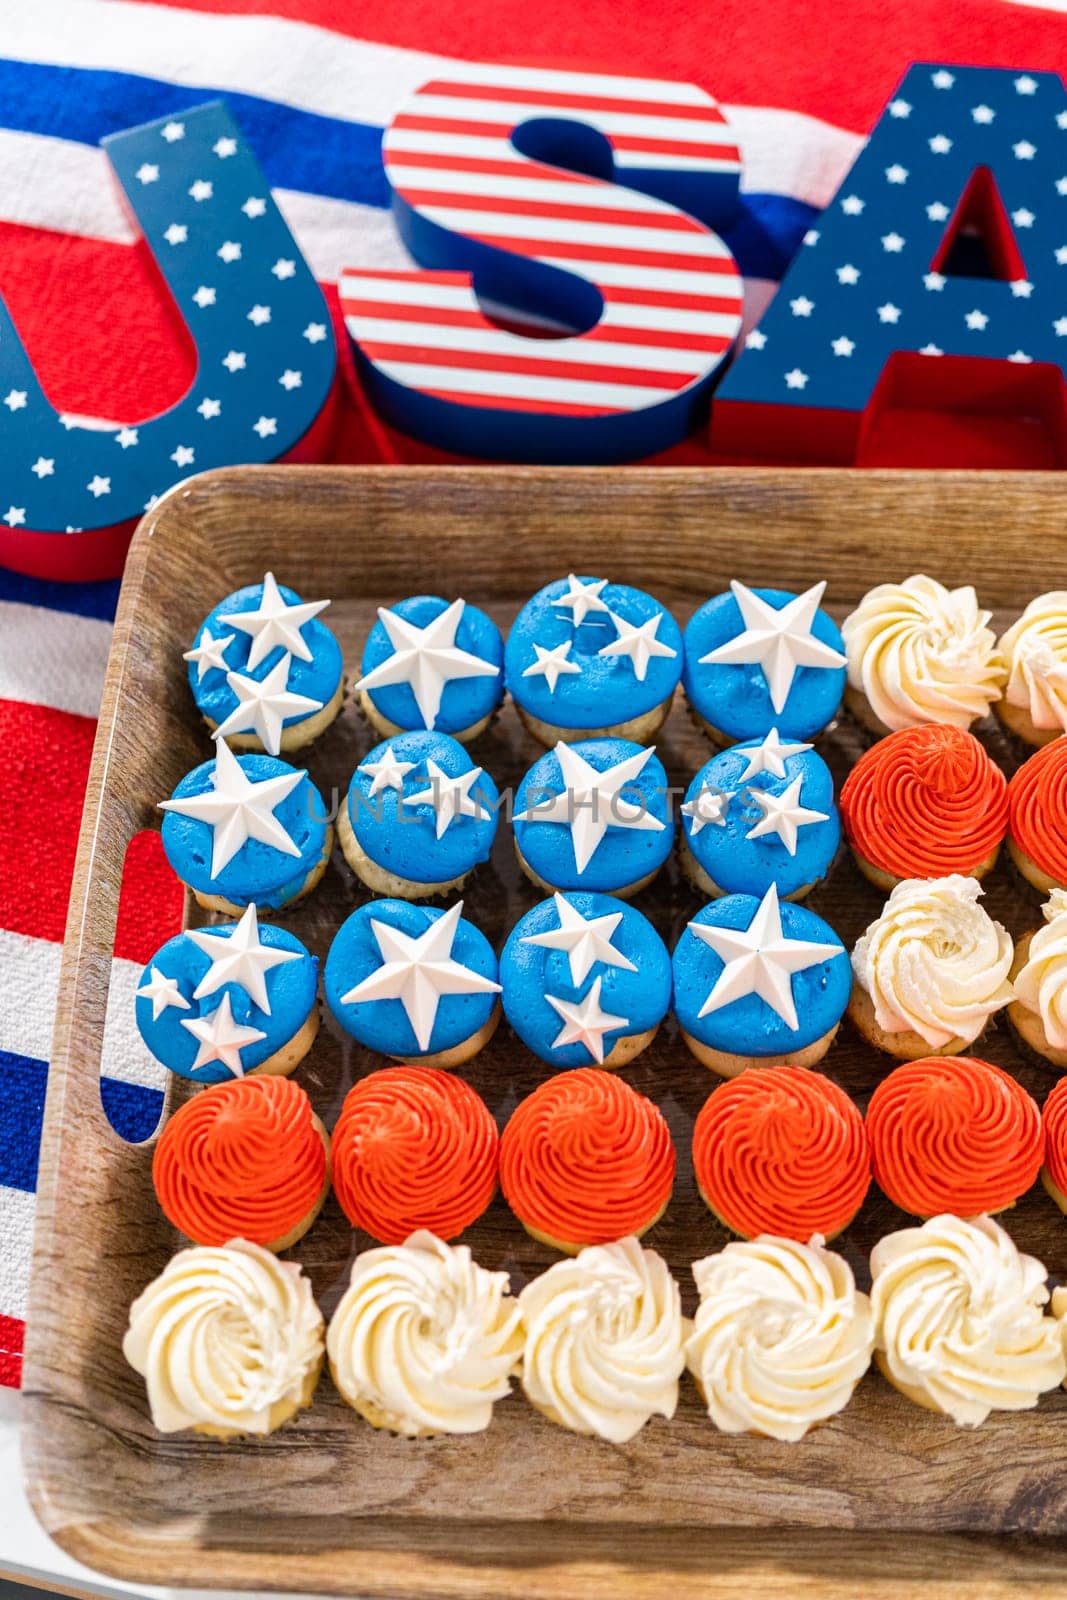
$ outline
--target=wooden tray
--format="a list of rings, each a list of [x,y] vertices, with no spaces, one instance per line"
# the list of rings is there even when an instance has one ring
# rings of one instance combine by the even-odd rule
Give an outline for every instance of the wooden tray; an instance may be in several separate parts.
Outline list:
[[[733,576],[798,590],[824,575],[839,617],[874,582],[929,568],[950,585],[974,581],[1001,623],[1043,589],[1067,586],[1067,489],[1061,477],[902,473],[272,468],[212,472],[176,488],[142,522],[127,565],[91,775],[69,918],[43,1142],[25,1377],[25,1459],[31,1497],[44,1526],[71,1555],[118,1577],[141,1582],[413,1596],[663,1596],[688,1583],[701,1594],[929,1594],[938,1578],[954,1593],[1004,1593],[1015,1578],[1065,1583],[1067,1393],[1047,1397],[1035,1413],[996,1417],[974,1434],[912,1406],[872,1372],[845,1412],[798,1446],[717,1434],[687,1380],[675,1420],[655,1420],[625,1449],[575,1437],[547,1423],[517,1395],[499,1406],[491,1430],[475,1438],[414,1443],[372,1431],[341,1403],[325,1377],[312,1411],[269,1440],[243,1447],[154,1433],[141,1384],[119,1353],[129,1303],[179,1244],[152,1196],[149,1147],[123,1145],[101,1113],[98,1080],[117,897],[127,840],[159,819],[154,805],[210,749],[186,686],[181,652],[216,599],[270,567],[307,597],[334,596],[330,617],[354,669],[376,605],[415,591],[463,594],[506,626],[524,598],[553,575],[600,570],[653,591],[680,619]],[[672,1023],[626,1076],[663,1106],[679,1147],[675,1199],[648,1241],[666,1253],[692,1309],[689,1263],[725,1241],[694,1191],[688,1154],[692,1119],[715,1081],[687,1054]],[[536,895],[519,875],[504,826],[490,864],[474,875],[466,910],[496,944]],[[545,1072],[504,1027],[467,1074],[501,1120]],[[354,1077],[381,1063],[326,1028],[299,1076],[329,1124]],[[333,1201],[298,1251],[329,1314],[358,1245]],[[483,1264],[510,1269],[518,1286],[551,1260],[497,1202],[467,1237]],[[362,894],[338,856],[321,888],[285,920],[320,953]],[[1067,1226],[1039,1188],[1010,1213],[1011,1232],[1060,1279],[1067,1275]],[[850,944],[881,903],[844,857],[811,901]],[[352,705],[313,750],[312,777],[337,800],[371,736]],[[503,789],[539,752],[507,708],[475,749]],[[862,1102],[888,1065],[845,1028],[824,1066]],[[672,865],[640,899],[671,945],[698,902]],[[685,783],[710,751],[678,705],[659,744],[672,781]],[[1017,934],[1037,922],[1036,900],[1003,865],[989,881],[987,906]],[[842,1243],[863,1282],[869,1246],[903,1217],[874,1196]],[[1043,1098],[1053,1074],[1021,1059],[1003,1027],[982,1048]],[[864,741],[846,720],[821,740],[839,781]],[[987,741],[1010,770],[1021,755],[990,724]]]

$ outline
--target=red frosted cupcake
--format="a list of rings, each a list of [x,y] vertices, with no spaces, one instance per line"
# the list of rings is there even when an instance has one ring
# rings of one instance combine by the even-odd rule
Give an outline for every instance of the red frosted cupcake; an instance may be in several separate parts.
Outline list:
[[[659,1109],[612,1072],[597,1068],[578,1068],[558,1073],[544,1082],[519,1104],[501,1135],[500,1183],[509,1205],[532,1238],[572,1255],[583,1247],[645,1233],[664,1213],[672,1190],[676,1159],[668,1127]]]
[[[907,1212],[925,1218],[947,1213],[967,1218],[1008,1208],[1034,1183],[1042,1164],[1045,1142],[1038,1105],[1014,1078],[993,1064],[963,1055],[952,1057],[931,1057],[899,1065],[878,1085],[869,1103],[866,1121],[875,1180],[891,1200]]]
[[[287,1077],[256,1075],[207,1086],[172,1116],[158,1141],[153,1158],[153,1180],[161,1207],[174,1226],[200,1246],[219,1246],[239,1237],[276,1252],[287,1249],[305,1234],[318,1215],[330,1186],[329,1139],[303,1088]]]
[[[425,1228],[447,1242],[457,1237],[486,1210],[496,1191],[499,1143],[496,1125],[485,1103],[470,1085],[450,1071],[420,1066],[398,1066],[377,1070],[356,1084],[347,1095],[333,1135],[333,1184],[337,1198],[350,1222],[385,1244],[402,1243],[414,1231]]]
[[[1008,824],[1008,787],[1006,778],[973,734],[949,724],[930,724],[900,729],[875,743],[855,764],[841,791],[839,803],[845,833],[859,867],[871,883],[888,892],[901,880],[959,875],[981,878],[994,866]]]
[[[1022,875],[1045,895],[1057,887],[1067,887],[1067,735],[1061,735],[1029,758],[1013,777],[1009,785],[1009,852]]]
[[[806,1242],[816,1233],[828,1239],[840,1232],[860,1209],[870,1184],[870,1156],[861,1112],[848,1095],[824,1075],[807,1069],[785,1066],[745,1072],[714,1091],[697,1117],[693,1131],[692,1156],[698,1186],[705,1203],[726,1227],[746,1238],[767,1233]]]
[[[1041,1178],[1045,1189],[1062,1212],[1067,1213],[1067,1076],[1058,1080],[1046,1099],[1042,1111],[1042,1121],[1045,1138],[1045,1152]]]

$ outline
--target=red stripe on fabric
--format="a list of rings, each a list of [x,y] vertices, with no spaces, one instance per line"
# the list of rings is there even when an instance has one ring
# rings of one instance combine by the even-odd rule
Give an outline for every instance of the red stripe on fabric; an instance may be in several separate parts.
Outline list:
[[[736,277],[737,295],[716,297],[680,291],[658,290],[617,286],[600,286],[603,297],[606,301],[629,305],[712,312],[740,313],[743,303],[743,286],[741,278]]]
[[[161,944],[182,930],[184,889],[165,859],[160,833],[150,828],[135,834],[128,847],[124,864],[114,947],[115,956],[145,965]]]
[[[407,304],[403,305],[343,295],[341,303],[344,314],[394,322],[486,330],[495,330],[496,324],[478,311],[467,311],[452,307]],[[615,327],[599,324],[582,335],[583,339],[647,347],[718,351],[727,347],[731,341],[726,336],[636,327]],[[723,309],[729,312],[737,310],[734,302],[723,302]]]
[[[644,268],[652,267],[691,272],[696,276],[702,273],[737,276],[737,267],[732,257],[707,257],[684,253],[571,241],[513,237],[478,231],[470,235],[483,243],[524,255],[587,261],[595,274],[596,262],[613,263]]]
[[[360,340],[361,348],[369,359],[452,367],[482,371],[630,385],[653,385],[668,390],[684,388],[696,376],[696,372],[662,373],[615,365],[593,365],[543,356],[441,349],[418,345],[417,341],[388,343],[376,340]]]
[[[23,1321],[0,1314],[0,1386],[18,1388],[21,1384],[25,1326]]]
[[[460,208],[483,212],[563,219],[569,221],[616,223],[631,227],[641,227],[690,234],[707,233],[707,229],[683,213],[671,211],[651,212],[624,207],[596,207],[566,200],[552,201],[533,200],[518,196],[468,194],[453,188],[443,191],[402,186],[399,191],[410,204],[447,208]]]
[[[492,395],[481,396],[436,389],[424,391],[433,397],[469,406],[508,411],[541,413],[561,415],[588,416],[618,414],[621,408],[578,404],[568,402],[534,401],[521,398]]]
[[[724,123],[725,119],[717,107],[706,105],[685,105],[659,98],[648,100],[531,88],[464,82],[441,79],[428,82],[421,91],[440,97],[503,102],[545,107],[651,115],[660,118]],[[724,151],[736,150],[735,146],[723,146]]]

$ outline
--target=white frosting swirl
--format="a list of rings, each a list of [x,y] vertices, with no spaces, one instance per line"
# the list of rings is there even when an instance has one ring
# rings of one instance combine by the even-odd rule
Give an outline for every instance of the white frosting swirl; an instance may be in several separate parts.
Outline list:
[[[991,613],[979,608],[974,587],[968,586],[951,591],[929,576],[913,575],[900,584],[882,584],[872,588],[842,625],[851,688],[862,690],[876,715],[891,730],[923,723],[948,723],[963,729],[986,714],[990,703],[1000,697],[1003,671],[993,631],[987,626]]]
[[[553,1421],[573,1431],[621,1444],[633,1438],[654,1413],[670,1419],[676,1410],[680,1375],[684,1369],[682,1316],[679,1289],[662,1257],[631,1236],[613,1244],[585,1247],[575,1258],[558,1262],[525,1287],[520,1296],[526,1338],[522,1376],[523,1387],[530,1401]]]
[[[467,1245],[451,1246],[421,1229],[400,1245],[371,1249],[356,1257],[349,1285],[330,1322],[326,1346],[335,1383],[348,1403],[372,1424],[411,1437],[484,1431],[491,1421],[493,1403],[510,1393],[509,1378],[522,1356],[522,1331],[518,1302],[508,1296],[508,1273],[487,1271],[476,1264]]]
[[[1019,618],[999,639],[998,650],[1005,662],[1008,675],[1004,696],[1011,705],[1026,709],[1037,730],[1067,730],[1067,591],[1052,591],[1032,600]]]
[[[879,1242],[871,1254],[872,1292],[877,1351],[886,1376],[915,1402],[949,1415],[958,1425],[977,1426],[994,1410],[1020,1410],[1034,1408],[1040,1394],[1061,1384],[1067,1370],[1060,1325],[1043,1311],[1048,1299],[1045,1268],[1037,1259],[1020,1253],[1005,1230],[988,1216],[967,1220],[943,1214],[919,1226],[892,1233]]]
[[[1025,963],[1014,980],[1015,997],[1030,1010],[1039,1015],[1049,1044],[1058,1049],[1067,1049],[1067,890],[1057,888],[1052,890],[1042,910],[1046,925],[1033,934]]]
[[[164,1434],[191,1427],[231,1434],[266,1435],[311,1398],[323,1357],[323,1319],[313,1299],[310,1284],[297,1264],[284,1262],[260,1246],[238,1238],[221,1247],[196,1247],[179,1252],[133,1304],[122,1350],[128,1362],[145,1378],[153,1423]]]
[[[858,940],[851,959],[856,980],[872,999],[877,1025],[889,1034],[915,1030],[932,1049],[939,1049],[957,1037],[970,1044],[984,1028],[990,1015],[1013,998],[1008,978],[1013,956],[1012,936],[978,905],[982,886],[971,877],[951,875],[939,879],[902,881],[893,890],[881,914]]]
[[[826,1249],[817,1234],[806,1244],[764,1234],[750,1241],[729,1243],[723,1250],[692,1265],[701,1300],[686,1347],[687,1363],[701,1389],[712,1421],[725,1433],[751,1432],[789,1442],[800,1440],[812,1426],[842,1410],[869,1365],[873,1347],[873,1318],[867,1296],[857,1291],[851,1269],[841,1256]]]

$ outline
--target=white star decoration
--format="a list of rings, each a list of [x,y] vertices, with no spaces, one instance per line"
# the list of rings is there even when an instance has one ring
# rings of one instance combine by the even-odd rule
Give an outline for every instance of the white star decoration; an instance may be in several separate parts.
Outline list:
[[[949,208],[942,202],[934,202],[926,207],[927,217],[932,221],[943,221],[947,220],[949,213]]]
[[[764,331],[759,328],[754,328],[748,334],[745,341],[746,348],[757,350],[761,350],[766,347],[767,337]]]
[[[836,269],[836,275],[841,285],[854,285],[860,280],[860,271],[852,263],[846,263]]]
[[[257,197],[249,197],[240,209],[250,219],[254,219],[264,216],[266,209],[266,203],[264,199]]]
[[[994,110],[985,104],[981,104],[972,108],[972,117],[975,122],[981,125],[988,125],[994,120],[995,114]]]
[[[98,474],[93,477],[87,485],[88,491],[93,494],[94,498],[99,498],[103,495],[110,493],[110,478]]]
[[[806,296],[801,295],[795,298],[790,301],[790,308],[794,316],[809,317],[814,309],[815,303]]]
[[[924,275],[923,281],[926,289],[930,291],[939,291],[943,289],[947,280],[942,274],[933,271]]]
[[[549,694],[554,694],[560,675],[577,675],[582,671],[579,663],[568,660],[573,641],[569,639],[550,649],[533,642],[536,660],[522,672],[523,677],[545,676]]]
[[[142,185],[146,185],[158,180],[159,174],[159,166],[151,163],[144,163],[136,170],[135,175]]]
[[[247,665],[252,670],[278,646],[299,660],[311,662],[312,652],[302,636],[302,628],[331,603],[327,600],[312,602],[287,602],[281,594],[272,572],[267,572],[264,577],[259,607],[255,610],[221,616],[220,621],[238,629],[252,638]]]
[[[964,319],[968,329],[980,331],[985,329],[989,320],[988,315],[978,309],[974,309],[966,314]]]
[[[884,250],[890,253],[899,253],[903,248],[906,240],[894,230],[886,235],[881,240]]]
[[[694,800],[684,802],[681,808],[682,815],[690,819],[689,837],[696,837],[706,825],[725,826],[727,812],[730,801],[734,798],[736,791],[726,791],[709,786],[701,788]]]
[[[465,816],[481,819],[488,815],[483,805],[469,795],[473,784],[482,776],[483,768],[475,767],[457,777],[450,776],[431,758],[425,763],[430,782],[427,788],[403,799],[402,804],[408,806],[427,804],[434,809],[436,838],[440,839],[453,821]]]
[[[302,376],[301,372],[293,369],[286,369],[279,377],[278,382],[285,389],[289,391],[302,385]]]
[[[1035,219],[1035,215],[1032,211],[1025,207],[1020,207],[1011,213],[1011,220],[1018,227],[1023,227],[1028,228],[1032,226]]]
[[[205,398],[196,408],[198,413],[206,420],[210,420],[219,416],[221,409],[221,404],[217,399]]]
[[[832,348],[835,356],[842,357],[849,357],[854,353],[855,347],[855,342],[845,336],[839,336],[831,341]]]
[[[9,527],[13,527],[25,524],[25,508],[11,505],[4,514],[3,520]]]
[[[943,134],[937,134],[929,139],[928,144],[932,153],[939,154],[946,154],[952,149],[952,142],[948,137]]]
[[[885,176],[890,183],[898,185],[906,182],[909,175],[908,170],[899,163],[894,163],[885,169]]]
[[[1028,74],[1024,74],[1014,80],[1014,86],[1017,93],[1024,95],[1031,95],[1036,92],[1038,85],[1036,80]]]
[[[271,319],[271,307],[260,304],[256,304],[251,307],[247,314],[247,319],[256,326],[260,326],[268,323]]]
[[[1013,153],[1017,159],[1024,160],[1032,160],[1036,153],[1036,148],[1030,141],[1024,140],[1016,142],[1013,146]]]
[[[799,829],[827,819],[827,814],[800,805],[800,795],[803,779],[802,774],[797,776],[780,795],[765,789],[750,788],[747,792],[748,797],[762,813],[761,819],[746,834],[747,840],[774,835],[781,841],[790,856],[795,856]]]
[[[287,652],[262,679],[258,680],[235,671],[227,672],[227,684],[237,698],[238,704],[218,726],[215,733],[223,738],[231,734],[249,732],[254,733],[268,752],[274,756],[279,755],[284,722],[321,710],[324,702],[292,691],[287,687],[292,658]]]
[[[231,264],[241,258],[241,245],[235,241],[225,241],[219,248],[216,253],[220,260],[227,264]]]
[[[205,624],[195,646],[183,654],[183,660],[197,665],[197,682],[200,682],[209,669],[227,670],[225,651],[237,635],[231,633],[218,637],[213,637],[209,628]]]
[[[777,610],[743,584],[732,579],[731,589],[741,613],[744,631],[700,658],[700,664],[758,664],[763,671],[774,710],[780,714],[786,705],[797,669],[801,667],[836,668],[846,665],[846,656],[813,636],[812,625],[826,586],[823,580]]]
[[[813,746],[809,743],[798,742],[790,743],[782,742],[777,728],[772,728],[756,748],[738,749],[736,753],[745,755],[747,765],[740,778],[742,782],[764,772],[778,778],[784,778],[786,774],[785,762],[789,757],[809,751]]]
[[[850,195],[843,198],[841,202],[842,211],[847,215],[858,215],[862,213],[865,203],[862,199],[854,195]]]
[[[169,225],[163,235],[164,239],[173,246],[187,242],[188,236],[188,229],[186,225],[174,223]]]
[[[176,121],[171,121],[166,123],[161,131],[163,139],[169,143],[177,142],[183,139],[185,134],[185,127],[183,123]]]
[[[250,780],[224,739],[217,737],[213,787],[205,793],[161,802],[159,808],[203,822],[213,830],[211,877],[216,878],[251,837],[290,856],[299,857],[300,850],[281,822],[274,815],[275,810],[306,776],[301,770],[258,781]]]
[[[724,965],[697,1015],[702,1017],[755,993],[795,1032],[799,1026],[791,985],[791,976],[842,953],[841,945],[787,938],[783,933],[776,885],[770,885],[746,930],[689,922],[689,931],[717,955]]]
[[[552,1042],[553,1049],[576,1043],[582,1044],[596,1063],[601,1064],[604,1059],[604,1035],[627,1026],[629,1018],[608,1013],[601,1008],[600,1001],[602,978],[598,975],[584,998],[576,1002],[545,993],[545,1000],[557,1013],[563,1021],[563,1027]]]
[[[211,148],[219,159],[225,159],[237,154],[237,140],[231,137],[221,137]]]
[[[222,364],[232,373],[245,368],[246,362],[246,357],[244,352],[238,352],[231,349],[222,360]]]
[[[311,322],[303,331],[303,337],[313,344],[324,341],[327,336],[326,326],[321,323]]]
[[[402,1004],[421,1052],[428,1051],[442,996],[479,993],[499,993],[500,985],[452,959],[452,950],[462,910],[462,900],[436,919],[421,936],[412,937],[380,920],[371,919],[371,928],[384,963],[340,998],[343,1005],[395,999]]]
[[[606,965],[636,972],[638,967],[618,950],[611,938],[624,916],[621,910],[588,919],[558,891],[553,898],[559,921],[558,929],[522,937],[520,943],[567,952],[571,982],[577,987],[583,983],[594,965],[599,961]]]
[[[267,1015],[271,1015],[271,1006],[265,976],[277,966],[299,959],[299,952],[269,946],[262,943],[259,937],[257,912],[254,904],[250,904],[231,933],[226,936],[207,930],[190,930],[186,937],[211,960],[211,965],[194,990],[193,999],[200,999],[211,995],[230,982],[239,986],[256,1006]]]
[[[194,448],[180,445],[179,444],[169,458],[178,466],[181,467],[193,464],[195,457]]]
[[[253,429],[262,440],[270,436],[276,434],[277,428],[276,418],[263,416],[260,416],[256,422],[252,425]]]
[[[38,457],[31,467],[31,471],[41,480],[45,477],[54,475],[55,459],[51,458]]]
[[[598,651],[599,657],[624,657],[630,660],[637,681],[645,682],[650,659],[654,657],[673,658],[677,656],[676,650],[657,638],[658,629],[665,613],[661,611],[639,625],[633,625],[614,612],[609,611],[609,616],[617,631],[618,637]]]
[[[402,793],[404,776],[415,768],[417,763],[398,760],[395,755],[391,744],[387,744],[383,749],[380,757],[375,761],[366,761],[357,769],[371,776],[372,781],[369,793],[371,797],[388,788]]]
[[[194,181],[188,192],[190,197],[196,202],[200,203],[213,197],[213,186],[211,182],[203,179]]]
[[[115,440],[123,450],[136,446],[140,440],[137,428],[126,426],[116,431]]]
[[[151,965],[149,981],[136,990],[137,996],[149,999],[152,1003],[152,1020],[157,1021],[164,1011],[170,1007],[182,1009],[190,1009],[190,1002],[181,992],[178,980],[167,976],[157,966]]]
[[[357,682],[356,689],[365,690],[397,684],[409,684],[425,727],[431,729],[435,726],[445,685],[452,680],[484,676],[498,676],[499,668],[477,656],[456,646],[455,640],[465,607],[463,599],[457,599],[425,627],[419,628],[395,612],[379,606],[378,614],[394,652]]]
[[[939,69],[931,75],[931,82],[935,88],[946,90],[951,88],[955,81],[954,75],[945,69]]]
[[[554,607],[569,609],[572,614],[572,620],[576,629],[590,613],[602,613],[609,614],[609,608],[600,596],[607,583],[607,579],[593,580],[584,582],[573,573],[568,576],[568,589],[565,594],[555,599],[551,603]]]
[[[905,118],[910,115],[912,108],[910,104],[902,99],[898,98],[890,102],[887,109],[892,117],[897,118]]]
[[[12,389],[4,398],[3,404],[13,413],[17,410],[24,409],[27,404],[27,391]]]
[[[584,872],[609,827],[661,832],[666,824],[655,817],[643,806],[621,797],[621,790],[634,782],[654,752],[654,746],[640,751],[602,772],[598,771],[571,747],[561,741],[555,747],[563,781],[562,791],[516,816],[515,821],[543,822],[569,827],[577,872]]]
[[[286,258],[279,258],[271,267],[272,274],[280,281],[291,279],[295,274],[296,268],[294,260]]]
[[[785,381],[788,388],[793,389],[804,389],[808,380],[808,375],[799,368],[793,368],[785,374]]]
[[[885,303],[877,308],[877,314],[881,322],[886,323],[895,324],[899,321],[900,315],[900,308],[891,303]]]
[[[213,287],[201,285],[197,288],[192,297],[197,306],[203,309],[216,303],[216,292]]]
[[[236,1079],[245,1074],[241,1058],[242,1049],[266,1037],[264,1030],[238,1024],[233,1017],[229,995],[224,994],[220,1005],[210,1016],[181,1020],[183,1027],[187,1028],[199,1044],[198,1052],[190,1070],[194,1072],[203,1067],[219,1060]]]

